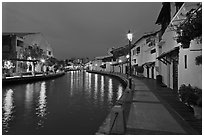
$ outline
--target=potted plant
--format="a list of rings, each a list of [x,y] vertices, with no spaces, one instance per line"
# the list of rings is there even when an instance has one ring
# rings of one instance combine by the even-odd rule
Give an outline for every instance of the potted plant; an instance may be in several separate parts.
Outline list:
[[[194,112],[194,116],[199,119],[202,119],[202,90],[196,87],[192,87],[190,84],[187,86],[183,84],[179,89],[178,94],[179,92],[179,96],[182,102],[189,106],[193,108]]]
[[[142,75],[144,71],[144,70],[143,66],[136,66],[135,69],[139,77],[140,75],[142,77],[144,75]]]
[[[177,43],[181,43],[181,47],[184,48],[189,48],[191,40],[195,40],[194,39],[201,36],[202,34],[202,8],[197,8],[199,9],[192,9],[188,12],[187,12],[185,21],[176,26],[177,39]]]

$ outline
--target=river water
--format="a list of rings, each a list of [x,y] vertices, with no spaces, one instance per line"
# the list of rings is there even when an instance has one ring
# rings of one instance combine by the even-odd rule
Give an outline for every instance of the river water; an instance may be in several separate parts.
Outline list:
[[[67,72],[64,76],[51,80],[37,82],[28,84],[14,85],[2,88],[2,134],[20,134],[37,135],[35,134],[44,135],[66,135],[95,134],[102,123],[105,119],[114,103],[117,101],[122,94],[124,87],[120,81],[114,78],[97,74],[88,73],[84,71],[70,71],[72,72]]]

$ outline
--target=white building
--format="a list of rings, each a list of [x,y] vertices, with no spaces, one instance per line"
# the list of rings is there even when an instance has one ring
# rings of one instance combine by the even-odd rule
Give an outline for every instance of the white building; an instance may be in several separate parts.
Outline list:
[[[54,56],[53,54],[53,50],[49,43],[45,38],[42,33],[31,33],[29,34],[28,34],[23,37],[24,39],[24,43],[28,45],[29,46],[37,45],[38,46],[44,51],[45,55],[49,57],[53,57]]]
[[[159,74],[162,75],[163,79],[163,83],[167,85],[169,87],[177,91],[182,84],[187,84],[185,85],[191,84],[192,86],[196,86],[200,88],[202,88],[202,66],[200,65],[196,65],[195,62],[195,58],[203,53],[201,52],[202,48],[202,44],[197,41],[199,40],[192,40],[190,43],[190,47],[188,48],[183,48],[183,44],[177,43],[176,39],[178,35],[177,34],[175,30],[175,25],[178,25],[184,21],[185,21],[186,17],[186,13],[192,9],[192,8],[199,9],[200,5],[199,3],[181,3],[177,4],[173,3],[165,3],[163,6],[159,16],[156,23],[160,25],[161,25],[161,30],[160,32],[161,36],[159,44],[158,42],[158,47],[159,47],[157,59],[160,61],[158,65],[159,65]],[[164,19],[166,19],[165,21],[164,23]]]
[[[138,75],[137,74],[136,70],[138,66],[143,67],[144,69],[143,76],[148,77],[146,78],[151,78],[155,79],[158,73],[156,68],[158,68],[158,64],[156,59],[157,55],[157,44],[158,38],[157,33],[159,32],[155,32],[153,33],[145,34],[132,45],[134,45],[131,50],[132,57],[131,58],[132,63],[131,63],[133,67],[133,74],[136,75]]]
[[[129,45],[126,45],[126,46],[113,49],[111,49],[113,50],[109,52],[112,54],[113,54],[113,60],[111,65],[113,66],[112,70],[114,71],[112,72],[117,72],[121,73],[128,74],[129,70],[129,57],[127,56],[129,53]]]
[[[53,53],[53,49],[52,48],[48,42],[45,38],[42,33],[28,33],[28,34],[23,36],[24,42],[25,45],[32,48],[32,46],[37,46],[41,49],[42,49],[45,56],[45,61],[47,58],[54,57]],[[40,72],[42,71],[42,67],[43,63],[39,62],[35,65],[35,71]],[[34,68],[32,63],[32,70],[31,70],[32,72]]]

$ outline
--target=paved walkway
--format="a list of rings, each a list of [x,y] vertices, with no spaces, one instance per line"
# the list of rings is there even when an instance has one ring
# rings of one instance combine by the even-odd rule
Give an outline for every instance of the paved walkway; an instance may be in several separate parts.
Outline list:
[[[117,103],[122,104],[122,108],[124,109],[124,116],[126,127],[125,134],[130,135],[190,135],[202,135],[202,121],[195,118],[191,109],[178,100],[177,94],[173,90],[169,88],[158,85],[154,79],[142,78],[137,77],[133,75],[132,82],[133,90],[130,92],[125,91],[123,95]],[[98,134],[110,134],[111,125],[113,125],[111,121],[111,114],[113,114],[112,110],[100,128]],[[119,73],[100,72],[98,73],[109,75],[114,75],[118,76],[127,81],[127,75]],[[123,121],[123,118],[118,118],[115,128],[118,131],[113,133],[120,134],[121,125],[121,121]],[[122,135],[125,132],[121,132]],[[119,126],[116,125],[119,124]]]
[[[201,134],[202,123],[201,120],[196,120],[194,117],[194,122],[198,122],[197,123],[196,127],[193,128],[182,116],[179,111],[175,110],[171,105],[170,106],[167,99],[165,102],[165,100],[160,93],[164,95],[166,92],[166,94],[170,99],[173,95],[173,91],[168,88],[163,88],[157,85],[155,80],[144,78],[140,78],[134,77],[132,83],[133,81],[134,86],[133,91],[133,97],[130,106],[129,115],[127,121],[126,130],[126,134],[134,134],[138,135],[139,134],[144,135],[161,134],[165,135],[184,134]],[[185,105],[184,105],[180,102],[175,103],[176,99],[174,95],[174,99],[169,101],[174,101],[174,105],[178,105],[185,109]],[[193,118],[192,113],[193,112],[185,112],[185,114],[191,116],[191,118]]]

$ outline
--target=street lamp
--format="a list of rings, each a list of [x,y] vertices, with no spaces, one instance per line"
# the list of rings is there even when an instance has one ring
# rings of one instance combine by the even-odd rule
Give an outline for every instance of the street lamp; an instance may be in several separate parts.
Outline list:
[[[132,86],[131,73],[131,48],[132,36],[133,38],[132,32],[131,34],[129,29],[127,36],[129,43],[129,58],[128,56],[129,60],[129,86],[130,90]]]
[[[41,59],[41,62],[44,63],[45,63],[45,59]]]

